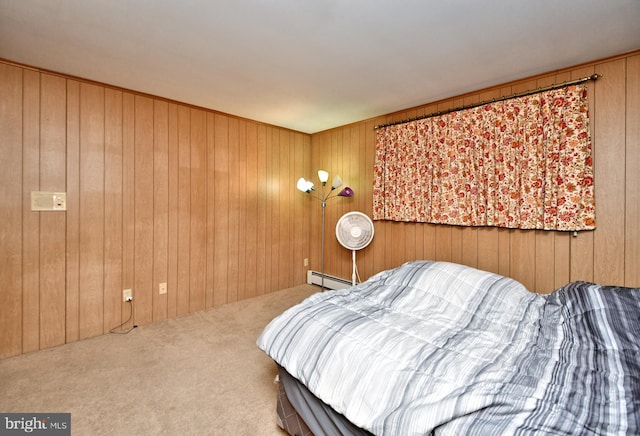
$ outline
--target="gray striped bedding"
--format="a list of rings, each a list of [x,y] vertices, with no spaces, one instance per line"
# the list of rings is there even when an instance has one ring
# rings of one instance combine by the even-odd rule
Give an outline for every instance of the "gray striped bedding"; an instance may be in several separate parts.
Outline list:
[[[378,435],[607,434],[640,434],[640,289],[609,287],[577,281],[546,295],[532,293],[514,279],[447,262],[414,261],[379,274],[351,289],[318,293],[274,319],[259,336],[258,347],[310,389],[312,393],[356,425]]]

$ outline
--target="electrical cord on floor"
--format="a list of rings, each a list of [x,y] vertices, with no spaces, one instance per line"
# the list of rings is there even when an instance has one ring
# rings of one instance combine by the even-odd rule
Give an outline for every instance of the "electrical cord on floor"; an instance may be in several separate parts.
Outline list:
[[[359,271],[356,264],[355,268],[357,280],[356,284],[362,283],[362,281],[359,274]]]
[[[108,331],[114,334],[126,334],[130,333],[133,329],[137,328],[137,325],[133,325],[129,328],[125,330],[118,330],[132,320],[133,316],[133,308],[134,308],[132,299],[128,301],[130,309],[130,314],[128,319],[118,326],[117,326]]]

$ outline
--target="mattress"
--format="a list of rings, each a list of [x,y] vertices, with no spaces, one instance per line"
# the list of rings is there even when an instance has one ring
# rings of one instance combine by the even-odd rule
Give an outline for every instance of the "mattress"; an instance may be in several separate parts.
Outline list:
[[[316,397],[356,426],[378,435],[441,434],[509,434],[539,432],[543,434],[640,434],[640,289],[605,286],[584,282],[573,282],[546,296],[534,294],[512,279],[456,264],[419,261],[377,275],[361,285],[349,289],[315,294],[270,322],[258,340],[258,346]]]
[[[310,392],[306,387],[293,377],[283,368],[279,366],[278,416],[283,429],[292,436],[327,435],[362,436],[371,435],[371,433],[356,426]]]

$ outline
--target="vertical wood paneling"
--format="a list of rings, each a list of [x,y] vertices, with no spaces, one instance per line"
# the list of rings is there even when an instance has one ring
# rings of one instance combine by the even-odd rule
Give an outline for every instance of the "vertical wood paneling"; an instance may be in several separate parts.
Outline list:
[[[123,287],[122,262],[123,184],[123,103],[122,92],[111,89],[105,89],[105,206],[104,293],[104,331],[109,331],[122,323],[122,291]]]
[[[0,280],[5,285],[0,292],[0,357],[5,357],[102,333],[128,319],[132,305],[122,302],[122,289],[133,288],[137,323],[146,323],[292,286],[307,280],[302,258],[309,258],[311,269],[320,270],[320,203],[294,189],[298,176],[316,180],[319,167],[340,175],[356,192],[355,199],[332,199],[326,210],[326,273],[351,278],[351,255],[335,240],[334,225],[346,211],[359,210],[371,215],[375,136],[374,125],[447,107],[598,72],[604,77],[589,86],[596,173],[597,230],[572,234],[487,228],[471,229],[425,224],[377,222],[374,243],[357,254],[361,279],[414,258],[454,260],[517,278],[533,290],[547,292],[572,280],[594,280],[640,287],[639,194],[639,53],[525,80],[383,116],[312,135],[307,135],[155,98],[0,63],[0,112],[1,158],[0,203],[3,225],[0,229]],[[28,203],[31,190],[67,190],[67,213],[31,212]],[[158,295],[158,284],[167,281],[168,294]]]
[[[244,275],[246,283],[246,298],[256,297],[258,288],[258,262],[257,258],[258,244],[258,193],[257,195],[259,181],[258,166],[258,126],[254,123],[247,123],[246,130],[247,145],[246,186],[247,190],[246,194],[245,245],[245,271]]]
[[[386,269],[388,264],[385,259],[385,249],[387,246],[388,240],[386,236],[389,222],[378,221],[373,225],[376,225],[376,233],[371,245],[373,258],[372,265],[372,273]],[[388,117],[379,117],[370,125],[371,129],[368,144],[371,162],[372,162],[369,170],[373,173],[375,158],[376,133],[373,126],[389,122]],[[369,191],[360,193],[357,195],[368,195]],[[372,216],[373,205],[369,211],[369,216]],[[373,177],[370,178],[371,186],[373,186]],[[366,276],[361,278],[365,280]]]
[[[478,257],[477,268],[496,273],[499,273],[499,238],[497,229],[493,228],[479,228],[477,236],[477,249]]]
[[[626,173],[625,196],[626,200],[625,207],[625,284],[635,284],[640,286],[640,54],[627,58],[626,109]]]
[[[22,264],[23,272],[22,321],[23,325],[22,352],[28,352],[40,349],[40,213],[31,211],[30,199],[31,191],[40,191],[40,73],[29,70],[24,70],[23,77],[23,135],[22,184],[23,188],[22,213],[22,244],[23,260]]]
[[[227,297],[227,302],[233,302],[238,300],[239,296],[239,258],[240,254],[239,245],[239,228],[241,217],[240,213],[239,180],[239,124],[237,119],[231,118],[229,121],[228,138],[229,144],[228,172],[229,186],[229,198],[227,207],[228,211],[228,233],[229,237],[228,242],[228,255],[227,272],[228,276]]]
[[[310,232],[311,213],[310,209],[306,206],[307,196],[303,195],[296,189],[295,193],[296,205],[296,215],[299,219],[299,225],[300,225],[298,237],[300,240],[300,245],[303,255],[303,263],[302,268],[299,272],[302,282],[307,282],[307,273],[309,269],[309,265],[304,266],[304,259],[310,262],[311,255]],[[311,138],[307,135],[300,134],[301,147],[299,150],[300,155],[296,157],[296,168],[295,172],[294,183],[304,174],[309,174],[311,171]]]
[[[571,240],[570,242],[571,235],[567,232],[560,234],[556,234],[554,238],[555,245],[554,246],[554,282],[552,287],[548,288],[539,288],[539,292],[547,292],[560,287],[570,281],[570,248]]]
[[[325,211],[325,227],[325,271],[340,271],[340,265],[345,265],[347,262],[338,262],[342,254],[344,254],[335,237],[335,224],[341,215],[342,208],[346,199],[341,199],[335,198],[327,201]],[[329,191],[334,175],[339,175],[343,178],[345,177],[343,166],[345,160],[344,143],[344,139],[343,134],[346,129],[331,130],[330,134],[330,152],[327,157],[327,163],[321,168],[329,172],[329,178],[325,192]]]
[[[515,230],[511,233],[510,248],[510,256],[511,260],[510,269],[510,276],[519,281],[529,289],[534,291],[535,287],[535,270],[536,266],[535,259],[535,231],[531,230],[523,231],[519,230]]]
[[[191,198],[190,229],[190,277],[189,308],[190,312],[201,310],[205,308],[206,250],[206,195],[207,183],[206,124],[206,115],[202,110],[191,109],[191,127],[190,132],[191,152],[190,156]]]
[[[40,347],[49,347],[65,343],[66,304],[65,297],[65,262],[64,258],[66,235],[62,232],[54,231],[50,229],[64,229],[66,225],[66,217],[64,212],[40,212],[40,305]],[[41,127],[40,150],[40,189],[45,191],[64,192],[66,184],[65,168],[66,164],[66,83],[62,77],[41,74]]]
[[[308,233],[308,217],[302,201],[303,197],[302,193],[295,189],[292,209],[293,219],[293,232],[291,236],[295,238],[294,247],[294,251],[293,268],[291,268],[294,273],[293,283],[304,283],[306,280],[306,272],[309,268],[304,265],[304,258],[309,259],[309,246],[305,243],[309,240],[304,236]],[[299,178],[303,175],[294,173],[301,170],[300,163],[305,161],[305,157],[308,153],[308,140],[301,134],[296,134],[293,143],[292,173],[291,178],[292,183],[296,183]],[[304,268],[296,268],[295,265],[302,265]],[[247,247],[253,241],[247,240]],[[303,173],[307,173],[303,163]]]
[[[422,236],[423,253],[420,259],[429,260],[434,260],[436,257],[435,241],[436,243],[435,232],[436,226],[434,225],[428,224],[424,226],[421,226],[423,231]]]
[[[227,261],[229,246],[229,132],[229,118],[222,115],[215,115],[215,131],[214,166],[213,170],[214,184],[214,203],[215,207],[214,216],[214,253],[212,261],[214,266],[213,306],[227,304],[228,274]]]
[[[541,291],[550,289],[554,289],[555,279],[555,233],[546,231],[534,231],[534,238],[535,268],[532,291]]]
[[[135,297],[135,116],[136,112],[135,105],[135,96],[130,93],[123,93],[122,121],[123,149],[122,172],[123,193],[122,204],[122,218],[123,222],[122,235],[122,289],[132,289]],[[138,304],[138,300],[134,303],[122,302],[122,294],[119,292],[119,301],[121,301],[121,322],[123,328],[129,328],[134,325],[133,314],[133,306]]]
[[[207,151],[207,223],[206,254],[208,261],[206,265],[206,276],[205,303],[206,307],[214,307],[215,268],[214,264],[215,254],[215,232],[211,230],[215,228],[215,214],[216,210],[215,195],[215,145],[216,141],[215,132],[215,115],[209,112],[206,117]]]
[[[338,254],[336,257],[337,265],[341,272],[341,276],[351,280],[351,251],[341,246],[337,240],[335,234],[335,230],[337,222],[343,215],[351,210],[360,210],[358,206],[358,202],[356,198],[340,198],[336,199],[337,213],[332,224],[331,231],[332,239]],[[342,165],[340,165],[340,175],[346,183],[357,182],[357,172],[352,172],[352,162],[355,158],[353,150],[355,142],[357,147],[357,136],[359,132],[357,126],[352,125],[345,128],[343,132],[342,143],[344,144],[342,148]],[[340,142],[336,145],[340,148]]]
[[[272,285],[272,264],[273,260],[272,249],[272,236],[273,220],[272,222],[273,205],[271,201],[271,183],[270,177],[273,172],[273,152],[272,148],[273,136],[273,129],[268,126],[265,130],[265,171],[264,182],[261,187],[261,193],[264,197],[264,229],[263,227],[265,245],[264,260],[265,266],[264,273],[265,279],[263,293],[267,293]]]
[[[363,141],[360,145],[360,155],[365,157],[365,164],[361,171],[365,171],[362,176],[365,181],[363,188],[358,194],[358,198],[365,197],[373,185],[373,171],[375,159],[375,146],[376,142],[374,126],[378,120],[371,120],[364,123],[364,130]],[[381,226],[378,222],[374,222],[375,231],[374,238],[368,248],[360,252],[358,267],[360,274],[360,279],[364,280],[379,270],[376,263],[377,255],[381,250],[375,248],[383,245],[378,243],[380,230]],[[367,199],[364,207],[360,210],[372,217],[373,207],[372,201]]]
[[[512,231],[509,229],[498,229],[498,273],[502,275],[509,276],[511,275],[511,251],[510,238]]]
[[[453,261],[452,252],[452,230],[451,226],[435,226],[435,260],[444,261]]]
[[[478,266],[478,228],[463,228],[461,232],[461,237],[460,246],[461,256],[460,263],[471,266],[476,267]]]
[[[23,86],[22,69],[0,63],[0,131],[2,136],[0,158],[0,209],[2,224],[0,228],[0,280],[2,287],[0,299],[0,358],[22,353],[22,300],[23,296],[22,241],[22,199],[23,195],[22,180],[23,164],[22,160]]]
[[[236,230],[237,232],[237,257],[238,261],[236,277],[238,291],[237,294],[237,300],[243,300],[247,298],[247,290],[246,286],[247,276],[247,257],[250,252],[247,248],[246,240],[247,234],[250,230],[247,226],[247,133],[246,129],[247,123],[245,120],[238,120],[238,127],[237,152],[237,165],[235,171],[237,182],[237,186],[235,196],[235,200],[238,226]]]
[[[626,61],[622,59],[596,66],[596,72],[607,78],[596,83],[595,96],[596,113],[594,142],[596,146],[594,153],[594,173],[597,206],[596,219],[597,230],[594,234],[594,243],[597,248],[594,252],[594,278],[595,282],[617,285],[624,285],[624,242],[625,216],[624,212],[625,198],[625,169],[621,162],[625,162],[625,97]]]
[[[80,339],[103,333],[104,304],[103,306],[104,272],[104,88],[90,84],[80,83],[80,232],[80,267],[79,276],[82,289],[79,295],[79,313]]]
[[[306,279],[302,256],[310,258],[307,197],[296,197],[292,190],[294,175],[306,173],[310,166],[310,136],[90,83],[2,64],[2,142],[21,145],[3,152],[4,177],[11,181],[3,184],[3,259],[2,280],[13,285],[1,293],[3,338],[0,353],[6,357],[103,333],[129,320],[135,307],[135,322],[142,324],[294,285]],[[28,206],[32,190],[67,191],[67,213],[32,212]],[[133,289],[134,304],[122,302],[122,289]],[[168,282],[168,294],[160,296],[157,291],[161,282]],[[122,328],[134,325],[130,320]]]
[[[291,196],[295,191],[295,183],[293,178],[290,174],[290,162],[291,150],[290,146],[291,136],[290,132],[282,131],[280,135],[279,146],[280,164],[278,172],[279,176],[277,183],[276,197],[279,204],[279,217],[277,221],[279,228],[279,232],[277,238],[277,243],[280,247],[277,263],[278,266],[277,273],[278,280],[273,285],[278,289],[285,289],[287,283],[291,283],[291,272],[293,263],[291,245],[294,237],[291,227],[290,219],[291,201]],[[287,235],[290,235],[287,242]]]
[[[66,334],[66,343],[73,342],[80,338],[79,306],[80,294],[80,85],[78,81],[67,80],[66,141],[66,172],[67,182],[66,186],[67,198],[66,225]]]
[[[278,264],[280,252],[280,247],[278,243],[274,244],[273,241],[278,241],[280,237],[280,212],[279,205],[269,202],[269,225],[267,230],[270,241],[269,245],[270,249],[268,253],[269,258],[268,289],[270,289],[277,286],[278,278]],[[269,157],[268,175],[279,173],[280,169],[280,138],[278,129],[269,128],[271,142],[268,142],[270,150]],[[279,194],[279,187],[274,179],[268,182],[267,194],[270,198]]]
[[[329,218],[327,222],[327,260],[332,270],[337,271],[341,277],[350,278],[350,274],[347,270],[348,263],[347,257],[350,252],[342,247],[337,240],[335,236],[335,226],[340,217],[348,211],[348,205],[352,205],[350,199],[346,198],[332,198],[327,204],[327,210]],[[348,179],[349,175],[345,168],[348,168],[349,154],[350,126],[345,128],[332,132],[331,144],[332,150],[332,158],[327,169],[329,172],[329,178],[327,185],[329,190],[334,177],[338,175],[345,181]]]
[[[310,217],[310,225],[309,229],[310,235],[310,244],[311,248],[310,255],[310,269],[320,272],[322,268],[321,255],[322,240],[321,233],[321,210],[319,202],[313,199],[308,195],[304,195],[304,207],[309,207]],[[324,132],[314,138],[314,143],[311,149],[311,159],[312,165],[309,171],[301,176],[317,185],[318,184],[317,171],[327,167],[326,157],[322,154],[329,154],[331,145],[330,138],[330,132]]]
[[[190,119],[190,109],[179,105],[178,110],[178,201],[177,270],[176,299],[176,315],[182,315],[188,313],[189,309],[190,279],[190,230],[191,196],[190,169],[191,162],[190,131],[191,124]]]
[[[349,175],[350,180],[347,185],[352,187],[359,194],[350,200],[355,204],[354,208],[358,211],[366,213],[368,203],[362,193],[366,192],[367,178],[366,170],[369,164],[366,151],[366,123],[360,123],[353,126],[351,140],[351,151]],[[370,268],[370,258],[369,254],[371,250],[370,246],[365,249],[359,251],[356,255],[358,274],[362,270],[365,275]],[[349,267],[347,277],[351,277],[353,267]],[[375,233],[375,222],[374,224],[374,235]]]
[[[331,200],[331,218],[328,222],[327,230],[328,256],[332,264],[331,268],[341,272],[340,276],[350,279],[350,274],[347,269],[350,252],[342,247],[340,245],[335,236],[335,227],[337,222],[342,215],[348,211],[353,202],[350,198],[336,198]],[[347,167],[349,156],[347,144],[350,138],[350,126],[343,129],[332,132],[332,149],[336,151],[332,154],[333,158],[329,168],[330,176],[327,186],[330,186],[335,175],[340,175],[345,181],[349,176],[345,169]]]
[[[261,295],[266,293],[267,255],[266,256],[267,244],[266,216],[267,214],[266,207],[267,199],[264,191],[265,183],[267,179],[266,166],[267,155],[266,144],[266,127],[262,125],[257,126],[256,175],[256,211],[256,244],[255,248],[256,266],[256,295]]]
[[[391,242],[387,251],[388,255],[387,260],[388,264],[397,265],[403,263],[404,259],[404,254],[406,251],[406,239],[403,237],[405,233],[406,223],[393,223],[390,227],[387,236]]]
[[[179,208],[178,194],[179,164],[178,137],[178,107],[174,104],[168,104],[168,228],[167,285],[167,316],[170,318],[176,316],[177,312],[178,264],[178,230]]]
[[[134,140],[135,154],[135,186],[134,191],[135,195],[134,254],[134,296],[135,316],[136,323],[147,324],[153,321],[153,300],[152,291],[153,285],[154,233],[154,155],[153,151],[154,137],[153,112],[154,114],[153,100],[139,96],[135,96],[135,136]]]
[[[154,321],[166,319],[168,315],[168,294],[159,294],[159,283],[168,283],[169,208],[169,106],[167,102],[154,101],[154,113],[153,164],[154,170],[153,181],[154,198],[153,205],[154,210],[153,225],[153,255],[152,308]]]

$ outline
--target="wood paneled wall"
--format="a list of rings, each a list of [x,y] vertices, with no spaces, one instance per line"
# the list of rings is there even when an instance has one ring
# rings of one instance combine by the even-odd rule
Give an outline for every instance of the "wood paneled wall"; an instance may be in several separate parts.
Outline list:
[[[351,199],[335,199],[326,207],[326,273],[350,279],[351,275],[351,253],[339,245],[335,238],[334,227],[340,216],[350,210],[359,210],[371,216],[375,135],[374,126],[513,94],[598,73],[603,78],[589,84],[591,128],[594,152],[597,228],[594,232],[582,232],[575,237],[570,233],[511,229],[459,227],[439,225],[375,221],[375,238],[370,246],[357,253],[358,269],[363,280],[375,273],[414,259],[432,259],[456,262],[514,277],[533,291],[548,292],[571,281],[582,280],[614,285],[640,286],[640,52],[620,56],[499,86],[330,130],[312,135],[312,167],[339,173],[347,184],[353,187],[356,195]],[[320,270],[320,207],[313,204],[312,223],[312,269]]]
[[[375,137],[374,126],[598,73],[604,78],[590,84],[590,110],[596,174],[597,230],[573,236],[568,233],[385,222],[376,222],[373,244],[356,254],[361,280],[411,259],[437,259],[457,262],[515,277],[534,291],[548,292],[574,279],[640,287],[640,51],[507,84],[310,135],[140,94],[0,61],[0,359],[101,334],[129,319],[130,304],[122,302],[122,289],[134,289],[134,320],[125,325],[146,324],[304,283],[306,279],[303,258],[310,258],[310,269],[320,270],[320,202],[293,189],[299,176],[315,179],[315,170],[322,168],[339,175],[356,193],[354,198],[331,198],[326,209],[326,273],[351,279],[351,253],[336,242],[334,230],[338,218],[353,209],[371,215]],[[31,212],[30,192],[35,191],[67,191],[67,212]],[[160,295],[158,285],[167,282],[168,294]]]
[[[310,171],[310,136],[236,117],[0,61],[0,333],[0,357],[6,357],[103,334],[128,319],[131,305],[122,302],[122,289],[134,289],[134,322],[141,325],[304,283],[307,275],[302,259],[309,257],[308,221],[311,212],[305,198],[294,189],[297,178]],[[35,212],[30,210],[30,191],[67,191],[67,212]],[[159,283],[168,283],[168,293],[159,295]]]

